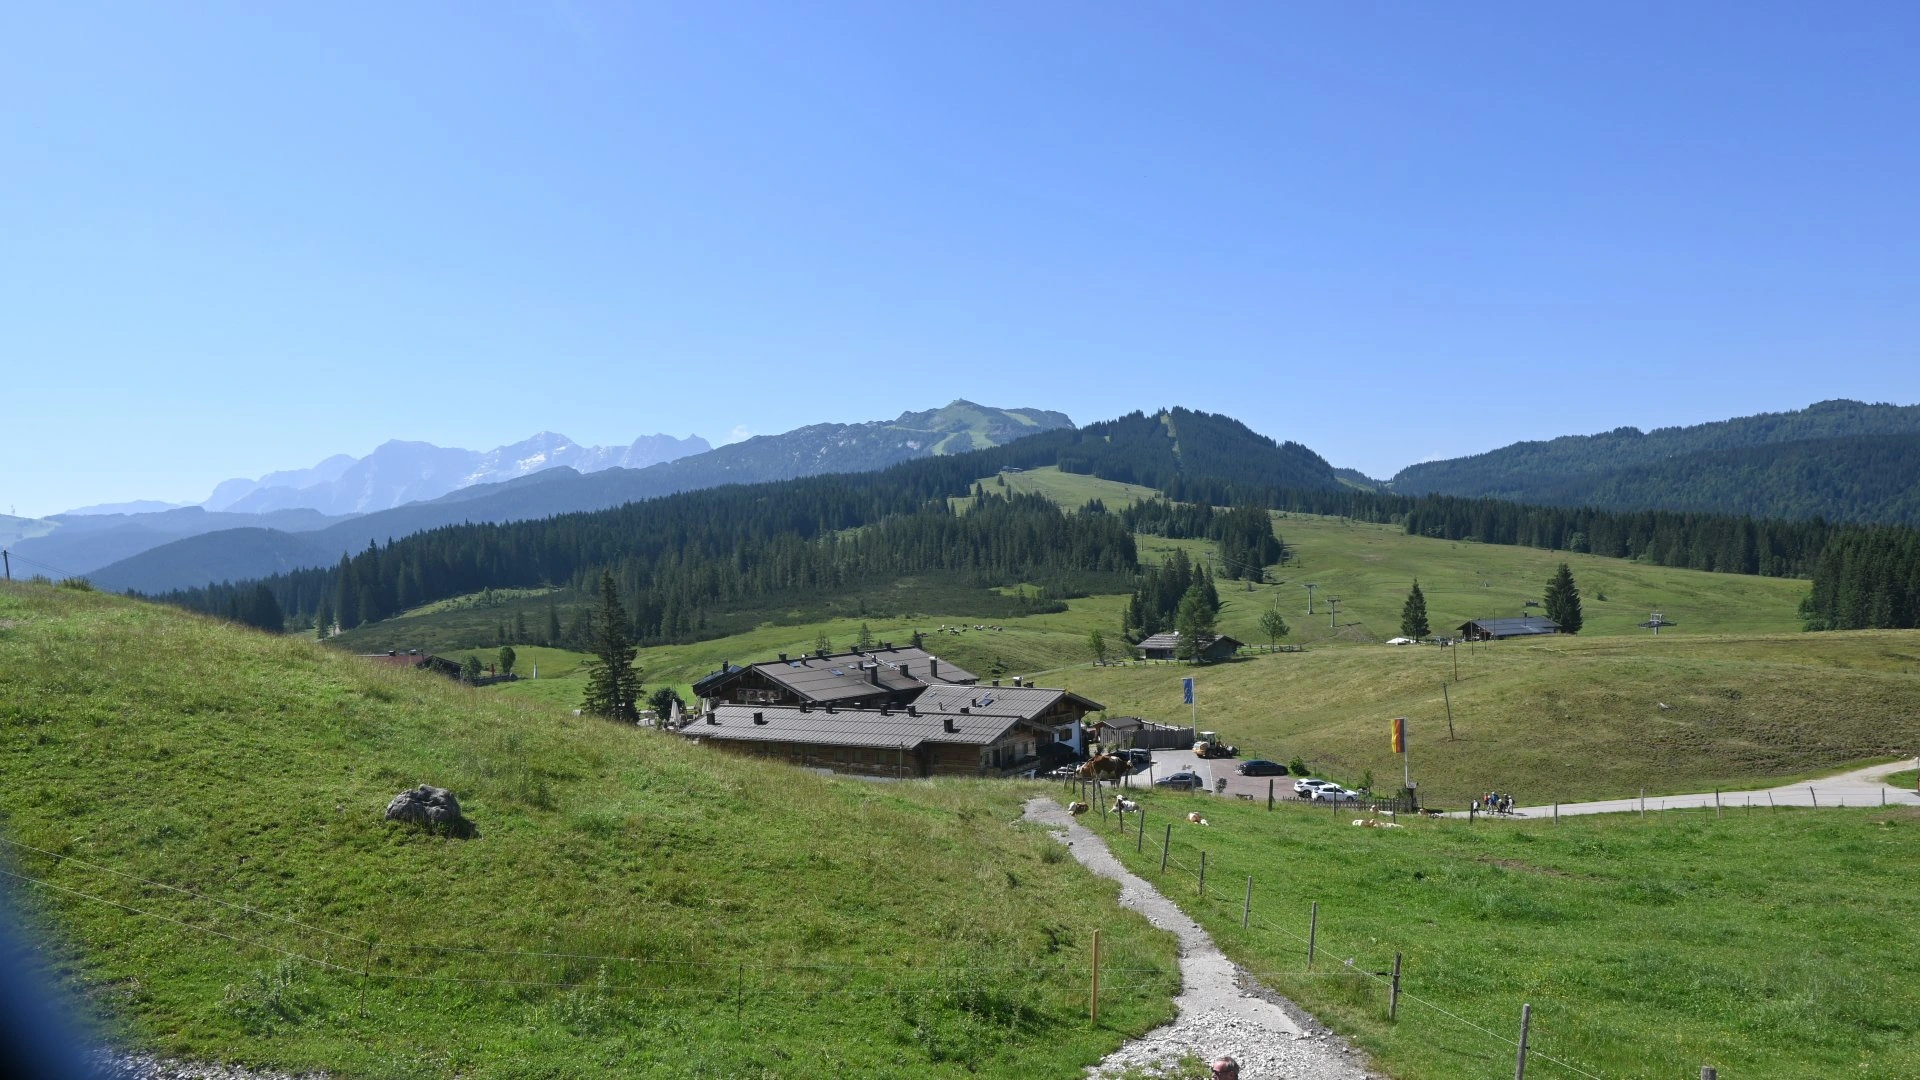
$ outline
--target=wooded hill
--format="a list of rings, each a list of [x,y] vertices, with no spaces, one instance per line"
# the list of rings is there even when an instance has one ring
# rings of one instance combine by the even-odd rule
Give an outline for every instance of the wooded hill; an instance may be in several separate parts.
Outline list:
[[[1630,426],[1601,434],[1519,443],[1475,456],[1412,465],[1391,480],[1392,490],[1405,494],[1448,494],[1544,504],[1627,510],[1658,509],[1857,523],[1920,524],[1920,407],[1829,400],[1803,410],[1644,432]]]
[[[1340,483],[1323,460],[1297,444],[1276,443],[1225,417],[1175,408],[1152,418],[1140,413],[1081,429],[1046,432],[996,448],[905,463],[887,470],[691,492],[608,510],[513,523],[450,526],[374,546],[329,568],[275,575],[262,581],[294,624],[355,627],[423,604],[488,588],[558,586],[578,589],[612,568],[640,641],[684,641],[726,632],[739,623],[857,583],[867,588],[923,574],[959,575],[970,589],[1038,583],[1043,595],[1066,596],[1092,588],[1089,576],[1133,574],[1134,553],[1128,527],[1177,535],[1200,531],[1263,566],[1278,557],[1279,542],[1242,534],[1259,515],[1180,509],[1180,504],[1285,510],[1394,523],[1419,536],[1584,552],[1715,572],[1815,578],[1841,563],[1821,558],[1832,542],[1859,530],[1813,521],[1787,522],[1708,514],[1529,506],[1495,500],[1364,492]],[[1161,489],[1175,501],[1137,504],[1118,515],[1068,514],[1038,497],[986,498],[962,514],[948,500],[977,491],[980,476],[1048,466]],[[1911,626],[1916,613],[1907,597],[1907,547],[1891,536],[1888,556],[1847,564],[1866,577],[1869,602],[1846,617],[1809,613],[1810,625]],[[216,615],[235,610],[253,582],[172,592],[162,599]],[[723,629],[706,621],[717,607],[731,607],[736,623]]]

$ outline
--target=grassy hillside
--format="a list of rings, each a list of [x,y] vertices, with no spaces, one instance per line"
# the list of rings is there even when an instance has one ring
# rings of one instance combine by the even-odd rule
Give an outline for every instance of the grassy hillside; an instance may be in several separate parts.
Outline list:
[[[6,869],[42,881],[19,889],[52,939],[48,957],[140,1042],[172,1054],[263,1062],[346,1077],[966,1075],[1073,1076],[1121,1039],[1166,1017],[1175,980],[1171,939],[1112,906],[1113,894],[1018,819],[1020,789],[989,783],[882,785],[832,780],[710,753],[670,739],[372,664],[340,653],[113,597],[17,584],[0,591],[0,833],[10,841]],[[480,835],[454,840],[381,820],[392,794],[424,780],[454,789]],[[1087,930],[1102,926],[1114,994],[1091,1029],[1082,1013]]]
[[[1920,850],[1920,811],[1892,810],[1674,812],[1529,823],[1413,820],[1394,830],[1354,829],[1351,813],[1289,810],[1197,797],[1163,796],[1149,800],[1144,852],[1128,841],[1112,845],[1124,860],[1207,926],[1228,954],[1352,1037],[1399,1080],[1440,1080],[1511,1075],[1514,1035],[1522,1001],[1533,1006],[1529,1076],[1574,1077],[1547,1056],[1607,1078],[1691,1078],[1704,1063],[1743,1080],[1920,1075],[1920,994],[1908,972],[1908,944],[1920,930],[1920,903],[1906,881]],[[1169,871],[1160,874],[1159,826],[1198,801],[1212,825],[1175,827]],[[1387,979],[1357,974],[1390,972],[1395,952],[1403,954],[1400,1018],[1387,1021]],[[1309,903],[1319,902],[1316,969],[1304,971]],[[1240,929],[1247,875],[1254,877],[1251,926]],[[1199,899],[1195,870],[1207,851],[1207,898]]]
[[[1285,761],[1297,754],[1336,777],[1357,783],[1370,769],[1379,786],[1397,786],[1402,767],[1389,748],[1388,719],[1409,717],[1413,774],[1428,801],[1459,807],[1473,792],[1495,788],[1532,802],[1685,792],[1764,784],[1920,749],[1920,638],[1905,631],[1741,637],[1588,637],[1494,643],[1458,649],[1460,681],[1449,686],[1457,741],[1448,741],[1443,684],[1452,677],[1453,651],[1432,647],[1354,646],[1261,656],[1200,669],[1166,666],[1083,669],[1059,680],[1121,712],[1184,722],[1178,679],[1192,673],[1199,679],[1200,718],[1249,753]]]

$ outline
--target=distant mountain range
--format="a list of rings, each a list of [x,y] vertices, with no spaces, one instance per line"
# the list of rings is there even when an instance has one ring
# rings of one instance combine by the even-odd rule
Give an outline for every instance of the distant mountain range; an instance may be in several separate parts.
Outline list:
[[[337,454],[310,468],[270,473],[255,480],[235,479],[220,483],[203,505],[207,510],[250,513],[302,508],[333,515],[370,513],[418,501],[434,499],[465,487],[506,481],[555,467],[568,467],[585,474],[610,468],[638,469],[713,449],[697,434],[681,439],[662,434],[643,436],[626,447],[583,447],[561,434],[542,432],[522,441],[485,452],[439,447],[429,443],[394,440],[381,445],[363,459]]]
[[[1760,517],[1920,525],[1920,407],[1832,399],[1803,409],[1644,432],[1630,426],[1599,434],[1517,443],[1484,454],[1408,466],[1389,482],[1395,493],[1486,497],[1535,504],[1734,513]]]
[[[870,471],[917,458],[996,446],[1029,434],[1074,427],[1065,413],[1035,409],[999,409],[959,399],[940,409],[905,413],[893,420],[851,424],[816,424],[778,435],[761,436],[642,468],[616,466],[585,473],[569,464],[543,468],[503,481],[463,486],[434,498],[349,517],[320,518],[293,526],[223,513],[215,529],[200,529],[81,570],[103,589],[150,592],[264,576],[286,569],[331,563],[342,554],[422,530],[465,522],[500,522],[612,507],[631,501],[725,484],[781,480],[826,473]],[[345,470],[331,483],[340,485],[350,477]]]

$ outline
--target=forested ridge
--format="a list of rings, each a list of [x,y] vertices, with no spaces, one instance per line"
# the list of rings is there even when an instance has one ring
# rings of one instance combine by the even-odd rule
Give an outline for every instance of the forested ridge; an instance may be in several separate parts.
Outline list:
[[[1920,406],[1897,406],[1840,399],[1820,402],[1801,410],[1760,414],[1689,426],[1660,428],[1646,433],[1631,426],[1591,435],[1564,436],[1545,441],[1525,441],[1467,457],[1419,463],[1404,469],[1390,480],[1394,490],[1406,494],[1454,494],[1530,501],[1542,485],[1556,484],[1581,475],[1612,473],[1627,467],[1650,465],[1682,456],[1803,441],[1874,435],[1920,434]]]
[[[574,587],[612,569],[639,640],[659,643],[700,637],[711,608],[931,573],[963,575],[970,588],[1040,582],[1053,597],[1068,595],[1091,575],[1131,576],[1137,573],[1132,531],[1210,538],[1221,546],[1223,575],[1253,576],[1283,555],[1264,510],[1332,515],[1399,525],[1411,535],[1575,551],[1714,572],[1814,578],[1807,619],[1813,628],[1914,625],[1913,530],[1866,530],[1819,521],[1777,521],[1722,514],[1523,505],[1491,499],[1362,491],[1339,484],[1316,454],[1257,435],[1228,418],[1176,409],[1151,417],[1138,413],[1074,431],[1052,431],[983,451],[913,461],[883,471],[711,489],[535,521],[449,526],[370,546],[334,567],[281,574],[258,582],[295,624],[362,625],[426,603],[491,588]],[[1115,512],[1066,513],[1037,496],[991,497],[974,482],[1002,469],[1050,466],[1158,488],[1168,495]],[[160,599],[217,615],[267,610],[255,582],[181,590]],[[949,510],[949,497],[979,494],[965,514]],[[1142,606],[1140,625],[1160,622],[1163,603]],[[1300,477],[1313,482],[1289,486],[1268,477]]]

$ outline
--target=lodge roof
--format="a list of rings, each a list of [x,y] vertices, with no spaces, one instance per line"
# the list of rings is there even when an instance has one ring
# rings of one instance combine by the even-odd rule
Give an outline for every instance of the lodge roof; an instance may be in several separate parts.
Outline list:
[[[1064,698],[1077,702],[1087,711],[1101,711],[1105,706],[1063,689],[1034,687],[972,686],[935,685],[927,688],[913,703],[922,714],[958,713],[964,707],[976,714],[984,713],[1035,719]]]
[[[913,749],[924,743],[989,745],[1014,728],[1029,725],[1018,716],[969,713],[928,714],[916,709],[917,716],[904,709],[836,709],[722,704],[706,714],[698,715],[678,733],[689,738]]]
[[[958,666],[941,660],[924,650],[911,647],[887,647],[825,655],[804,654],[781,660],[764,661],[745,666],[725,665],[696,682],[693,687],[697,696],[710,697],[727,682],[750,669],[803,699],[818,702],[852,700],[887,693],[907,692],[931,685],[975,683],[978,677]],[[932,673],[937,662],[938,676]]]

